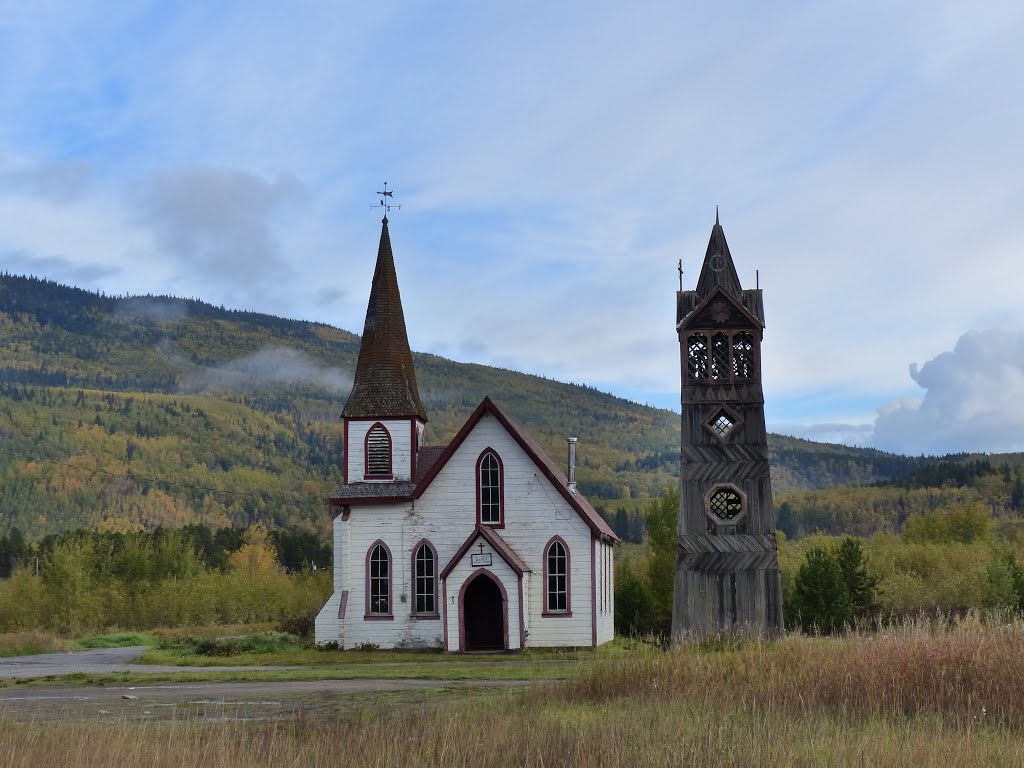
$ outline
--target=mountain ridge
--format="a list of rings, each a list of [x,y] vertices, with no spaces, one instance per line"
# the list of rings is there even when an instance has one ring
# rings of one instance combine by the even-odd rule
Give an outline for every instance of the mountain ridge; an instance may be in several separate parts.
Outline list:
[[[192,521],[239,525],[258,522],[326,530],[326,499],[341,480],[341,412],[354,369],[360,337],[328,324],[214,306],[201,300],[164,296],[108,296],[46,279],[0,274],[0,433],[9,452],[0,455],[0,526],[16,524],[36,535],[68,527],[181,524]],[[564,455],[566,436],[580,437],[577,477],[581,491],[609,517],[624,508],[629,513],[678,480],[679,415],[579,384],[422,353],[413,353],[424,403],[428,411],[427,444],[446,444],[483,397],[488,395],[532,432],[556,461]],[[777,496],[801,490],[895,480],[925,466],[930,460],[770,434],[769,441]],[[70,482],[61,473],[73,460],[110,473],[111,481]],[[324,503],[316,510],[270,498],[290,487]],[[170,478],[167,488],[123,481],[134,472],[137,477]],[[27,456],[58,463],[42,466]],[[21,454],[9,449],[15,442],[25,449]]]

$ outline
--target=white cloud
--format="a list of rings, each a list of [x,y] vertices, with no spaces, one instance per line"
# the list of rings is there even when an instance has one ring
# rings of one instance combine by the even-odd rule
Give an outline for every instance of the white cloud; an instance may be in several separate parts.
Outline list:
[[[922,399],[908,399],[887,404],[878,414],[872,443],[878,447],[897,452],[938,454],[965,451],[995,452],[1024,450],[1024,332],[991,329],[968,332],[960,337],[953,350],[944,352],[921,366],[911,364],[910,375],[926,391]]]
[[[673,332],[676,259],[682,257],[692,286],[717,204],[745,286],[760,268],[767,315],[764,360],[766,397],[788,421],[829,426],[870,421],[878,404],[906,394],[907,349],[932,358],[965,327],[1024,327],[1024,309],[1012,276],[1024,250],[1023,101],[1012,99],[1024,55],[1015,38],[1024,6],[1007,0],[987,4],[984,14],[950,0],[927,4],[846,3],[689,5],[648,0],[628,5],[530,2],[501,6],[456,2],[441,7],[359,8],[321,3],[294,8],[258,0],[189,6],[139,1],[108,9],[99,3],[42,1],[0,11],[2,154],[0,177],[0,249],[67,276],[78,263],[99,290],[189,294],[217,303],[361,328],[380,218],[368,210],[377,183],[389,179],[405,205],[391,227],[413,346],[611,387],[619,394],[678,392],[678,351]]]
[[[282,206],[302,196],[303,186],[296,178],[286,176],[270,181],[240,170],[202,168],[156,175],[143,181],[137,200],[140,222],[151,229],[166,258],[175,261],[188,272],[223,283],[235,282],[247,285],[278,282],[291,271],[282,259],[272,220]]]

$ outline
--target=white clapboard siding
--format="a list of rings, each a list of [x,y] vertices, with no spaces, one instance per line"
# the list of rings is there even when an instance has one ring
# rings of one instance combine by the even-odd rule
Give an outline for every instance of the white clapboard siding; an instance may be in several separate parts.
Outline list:
[[[392,477],[396,480],[410,480],[412,472],[412,458],[414,421],[409,419],[389,420],[349,420],[348,425],[348,433],[346,459],[349,482],[363,482],[365,470],[365,440],[367,432],[377,423],[382,424],[389,432],[392,444]]]
[[[459,649],[459,590],[472,573],[469,554],[481,551],[474,545],[438,588],[438,603],[445,602],[439,619],[422,619],[412,616],[414,593],[413,549],[424,539],[430,542],[438,555],[437,572],[442,572],[476,528],[476,466],[481,453],[490,447],[501,458],[504,493],[503,526],[494,531],[530,569],[522,578],[486,543],[484,552],[492,552],[491,573],[501,582],[507,597],[509,648],[520,648],[520,588],[523,602],[523,626],[527,646],[587,646],[613,639],[614,592],[611,544],[594,539],[588,526],[494,416],[485,413],[418,500],[401,504],[353,507],[348,521],[335,518],[335,594],[317,617],[317,642],[338,641],[344,648],[370,642],[381,647],[441,647],[447,630],[447,650]],[[392,554],[392,618],[366,620],[366,559],[370,548],[378,539],[386,543]],[[553,537],[559,536],[569,552],[569,580],[571,615],[544,615],[546,598],[545,569],[546,548]],[[362,438],[373,422],[349,423],[349,481],[363,478]],[[410,421],[383,422],[392,432],[398,473],[399,436],[411,442]],[[348,591],[346,617],[338,621],[338,594]]]

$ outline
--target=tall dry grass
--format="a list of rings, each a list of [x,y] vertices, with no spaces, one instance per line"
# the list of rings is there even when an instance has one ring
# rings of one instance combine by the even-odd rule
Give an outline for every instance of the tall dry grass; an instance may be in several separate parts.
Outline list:
[[[665,653],[636,654],[596,668],[565,686],[531,694],[560,698],[568,702],[627,700],[656,703],[679,699],[705,702],[714,706],[741,706],[804,717],[825,713],[845,720],[884,717],[936,717],[958,725],[980,722],[1011,727],[1024,727],[1024,676],[1015,672],[1024,669],[1024,623],[1020,619],[1003,622],[972,615],[950,620],[914,620],[873,633],[836,638],[818,638],[793,634],[779,642],[748,640],[727,651],[710,646],[685,647]]]
[[[1024,765],[1024,683],[1015,679],[1024,659],[1024,623],[997,625],[971,618],[946,626],[922,621],[869,636],[839,639],[792,636],[775,643],[746,642],[733,647],[631,652],[601,662],[570,682],[453,704],[374,709],[340,719],[301,717],[284,722],[203,724],[198,722],[16,723],[0,720],[0,765],[16,768],[55,765],[177,768],[261,766],[567,766],[895,766]]]
[[[61,652],[71,650],[71,644],[68,640],[59,637],[53,633],[39,630],[24,630],[14,632],[0,633],[0,657],[25,655],[41,653]]]

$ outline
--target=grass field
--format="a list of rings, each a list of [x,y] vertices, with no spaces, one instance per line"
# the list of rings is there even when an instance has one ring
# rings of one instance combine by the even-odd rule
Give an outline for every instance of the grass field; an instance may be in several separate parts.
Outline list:
[[[0,723],[0,764],[7,766],[73,765],[80,766],[303,766],[628,766],[885,766],[1024,765],[1024,622],[993,624],[970,618],[951,625],[913,624],[875,634],[837,639],[790,636],[781,641],[695,646],[663,653],[643,645],[578,663],[570,679],[464,701],[450,697],[370,705],[327,717],[301,714],[284,722],[208,724],[194,722],[73,724]]]

